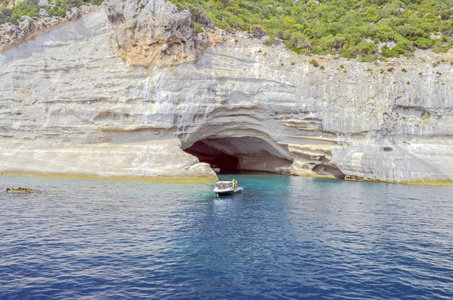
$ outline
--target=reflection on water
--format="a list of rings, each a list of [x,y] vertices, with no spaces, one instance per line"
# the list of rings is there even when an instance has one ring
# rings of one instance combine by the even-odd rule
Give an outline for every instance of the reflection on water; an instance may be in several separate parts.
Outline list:
[[[0,298],[11,299],[51,298],[56,299],[81,298],[293,298],[312,297],[337,299],[342,298],[453,298],[453,205],[451,198],[453,187],[416,186],[353,182],[262,174],[238,174],[221,179],[236,178],[244,188],[243,192],[230,197],[217,197],[212,191],[214,183],[184,184],[55,179],[46,179],[30,177],[0,177],[0,187],[29,187],[42,192],[29,194],[0,194]]]

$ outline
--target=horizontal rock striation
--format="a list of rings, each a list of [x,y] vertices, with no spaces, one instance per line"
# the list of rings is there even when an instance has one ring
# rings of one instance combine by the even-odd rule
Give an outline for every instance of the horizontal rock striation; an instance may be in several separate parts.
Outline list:
[[[138,179],[156,178],[163,179],[211,178],[211,180],[216,177],[208,164],[199,162],[197,158],[186,153],[181,150],[177,139],[166,140],[116,145],[111,143],[81,144],[68,142],[50,143],[43,141],[32,141],[12,143],[2,143],[2,172],[9,174],[43,174],[61,176],[91,177],[112,179],[116,178],[127,179],[133,178]]]
[[[452,52],[440,55],[418,51],[413,59],[394,59],[376,64],[321,57],[300,56],[281,48],[264,46],[260,42],[238,34],[224,37],[224,42],[213,47],[214,34],[196,34],[190,27],[190,13],[177,11],[170,3],[158,0],[138,2],[116,0],[80,18],[0,54],[0,172],[70,174],[104,177],[215,177],[213,171],[195,157],[216,167],[239,170],[276,172],[304,176],[323,176],[362,180],[413,183],[451,183],[453,179],[453,143]],[[312,66],[310,59],[316,59],[320,67]]]

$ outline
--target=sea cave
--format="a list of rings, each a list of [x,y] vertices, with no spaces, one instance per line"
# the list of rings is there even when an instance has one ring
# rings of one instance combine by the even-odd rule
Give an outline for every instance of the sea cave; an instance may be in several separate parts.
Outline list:
[[[208,163],[218,174],[229,174],[258,172],[266,172],[284,174],[289,174],[288,169],[291,165],[293,161],[288,151],[286,146],[279,145],[257,137],[245,136],[247,137],[233,137],[211,138],[202,139],[183,149],[188,153],[194,155],[202,162]]]

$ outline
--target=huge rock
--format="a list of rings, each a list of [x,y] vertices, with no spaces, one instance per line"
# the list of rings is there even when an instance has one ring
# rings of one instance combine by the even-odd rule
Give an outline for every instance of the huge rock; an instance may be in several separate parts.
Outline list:
[[[119,55],[127,59],[129,63],[145,67],[154,66],[162,66],[175,65],[183,63],[194,62],[202,55],[208,44],[208,40],[197,34],[191,26],[191,15],[189,11],[178,11],[177,7],[165,0],[146,0],[140,1],[128,0],[106,2],[106,11],[110,22],[115,28],[115,34],[119,50]]]
[[[117,0],[87,15],[0,54],[0,172],[72,174],[102,177],[216,177],[212,170],[181,149],[215,165],[237,164],[239,169],[267,171],[306,176],[325,176],[363,180],[420,183],[451,183],[453,179],[453,115],[451,53],[439,55],[428,52],[417,52],[413,59],[392,59],[377,65],[324,57],[300,56],[283,49],[263,46],[260,42],[241,36],[227,36],[223,44],[208,48],[216,34],[197,35],[190,26],[190,13],[177,11],[170,3],[158,0],[138,2]],[[308,62],[314,57],[322,68],[317,68]]]

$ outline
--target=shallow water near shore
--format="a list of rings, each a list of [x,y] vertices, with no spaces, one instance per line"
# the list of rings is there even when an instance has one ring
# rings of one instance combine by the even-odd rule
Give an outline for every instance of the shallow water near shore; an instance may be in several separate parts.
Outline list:
[[[453,186],[415,186],[255,174],[234,176],[244,188],[243,194],[219,198],[214,195],[212,183],[183,184],[0,176],[0,299],[99,299],[200,298],[207,299],[256,298],[286,299],[305,298],[338,299],[387,299],[391,298],[430,299],[452,299],[453,292]],[[36,190],[32,193],[6,193],[4,189],[19,186]],[[220,176],[226,180],[233,176]]]

